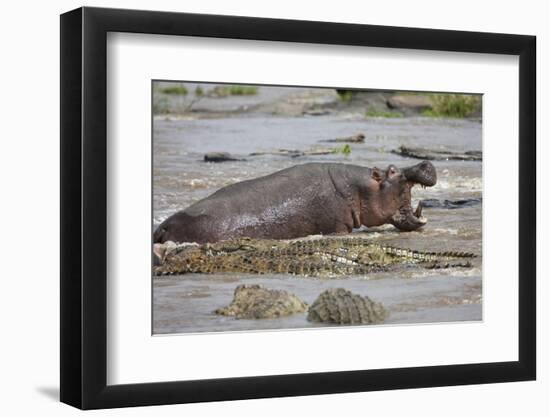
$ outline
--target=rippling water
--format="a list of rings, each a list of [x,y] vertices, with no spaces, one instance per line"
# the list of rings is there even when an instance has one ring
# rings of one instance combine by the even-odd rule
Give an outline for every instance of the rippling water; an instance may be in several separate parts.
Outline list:
[[[344,114],[309,117],[282,117],[259,113],[213,119],[179,120],[154,119],[153,158],[154,227],[170,215],[209,195],[221,187],[240,181],[265,175],[293,165],[320,161],[384,167],[391,163],[400,167],[416,164],[418,160],[403,157],[389,152],[401,145],[431,148],[443,147],[459,151],[482,149],[482,126],[479,121],[471,120],[420,118],[383,119]],[[267,287],[291,290],[309,303],[326,288],[341,286],[384,302],[392,312],[388,323],[409,323],[478,320],[482,319],[481,298],[482,205],[452,210],[440,208],[423,209],[429,223],[422,231],[401,234],[391,226],[356,231],[371,238],[414,249],[439,251],[454,250],[473,252],[479,256],[473,269],[463,270],[452,269],[441,272],[417,270],[397,274],[377,273],[362,278],[352,277],[335,280],[324,280],[280,276],[190,275],[166,278],[154,278],[153,310],[153,333],[173,333],[302,327],[313,326],[301,315],[272,320],[239,320],[215,316],[212,311],[230,302],[234,288],[240,283],[261,283]],[[482,197],[482,163],[474,161],[434,161],[438,174],[438,185],[425,189],[416,186],[413,190],[413,205],[420,199],[457,199]],[[351,135],[360,132],[367,136],[364,144],[350,144],[352,151],[350,155],[335,154],[294,158],[275,156],[247,156],[251,152],[281,149],[305,149],[338,146],[342,144],[318,142],[322,140]],[[223,151],[247,160],[219,163],[205,163],[202,158],[206,152]]]

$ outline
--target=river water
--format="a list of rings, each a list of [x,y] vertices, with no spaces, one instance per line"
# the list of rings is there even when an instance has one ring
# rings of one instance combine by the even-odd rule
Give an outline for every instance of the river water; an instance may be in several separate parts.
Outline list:
[[[201,103],[202,111],[181,117],[155,117],[153,125],[153,164],[154,228],[170,215],[211,194],[221,187],[240,181],[265,175],[284,168],[308,162],[336,162],[383,168],[391,163],[401,167],[415,164],[420,161],[389,152],[401,145],[435,149],[440,148],[462,151],[482,149],[482,125],[479,120],[461,119],[441,119],[425,117],[379,118],[366,117],[355,109],[314,116],[292,116],[283,112],[274,115],[270,106],[261,106],[263,97],[268,104],[292,101],[293,90],[260,88],[260,95],[249,98],[258,111],[234,111],[246,108],[246,97],[212,99],[210,107],[216,113],[209,114],[208,100]],[[153,277],[153,333],[157,334],[313,327],[305,318],[305,314],[276,319],[242,320],[214,315],[214,310],[230,303],[236,286],[242,283],[258,283],[270,288],[290,290],[309,304],[326,288],[343,287],[382,302],[390,311],[389,323],[429,323],[482,320],[482,204],[457,209],[425,208],[423,214],[428,220],[427,226],[420,231],[401,233],[390,225],[353,231],[366,237],[411,249],[438,251],[450,250],[472,252],[478,255],[473,268],[438,270],[409,269],[391,273],[374,273],[364,277],[343,277],[339,279],[318,279],[279,275],[188,274],[168,277]],[[433,161],[438,173],[438,182],[433,188],[413,188],[413,207],[419,199],[453,200],[482,197],[482,163],[475,161]],[[318,147],[342,146],[337,143],[324,143],[319,141],[356,134],[360,132],[366,135],[365,143],[350,144],[351,153],[292,158],[285,156],[247,156],[253,152],[286,149],[306,150]],[[219,163],[204,163],[203,157],[206,152],[228,152],[244,160]],[[321,92],[314,99],[326,99]]]

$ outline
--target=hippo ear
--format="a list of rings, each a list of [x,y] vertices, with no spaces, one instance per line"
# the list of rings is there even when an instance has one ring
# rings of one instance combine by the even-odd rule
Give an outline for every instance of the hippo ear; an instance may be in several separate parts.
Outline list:
[[[375,168],[372,169],[372,173],[371,175],[374,180],[380,183],[381,182],[383,178],[383,174],[381,170],[380,169],[375,167]]]

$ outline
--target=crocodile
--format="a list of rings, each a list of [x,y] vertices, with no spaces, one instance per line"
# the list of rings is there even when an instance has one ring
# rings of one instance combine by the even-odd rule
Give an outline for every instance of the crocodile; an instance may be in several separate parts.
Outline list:
[[[454,251],[440,252],[419,251],[406,248],[401,248],[374,242],[370,239],[354,237],[324,237],[292,240],[276,240],[243,238],[204,244],[187,244],[179,245],[171,243],[164,246],[157,246],[156,252],[160,257],[160,263],[152,268],[155,275],[166,275],[192,273],[221,273],[225,272],[259,274],[275,273],[319,277],[326,277],[348,275],[364,275],[374,272],[391,270],[403,265],[418,266],[431,269],[455,267],[472,267],[471,260],[477,256],[471,253]]]
[[[309,308],[307,318],[309,322],[316,322],[338,324],[376,324],[381,323],[388,317],[389,313],[381,303],[373,301],[368,297],[355,294],[350,291],[343,288],[333,288],[322,292]]]
[[[257,284],[248,285],[244,284],[238,286],[234,292],[234,298],[229,306],[217,309],[214,313],[220,315],[231,316],[240,319],[251,319],[274,318],[305,312],[309,306],[295,295],[284,290],[269,289]]]

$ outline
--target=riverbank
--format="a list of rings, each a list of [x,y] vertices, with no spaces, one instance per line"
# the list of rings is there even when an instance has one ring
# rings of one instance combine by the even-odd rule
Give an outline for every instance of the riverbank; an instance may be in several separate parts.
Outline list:
[[[440,117],[451,117],[481,121],[481,95],[463,95],[373,90],[339,90],[328,88],[281,87],[261,86],[234,86],[223,84],[171,83],[159,82],[154,85],[153,110],[155,120],[186,120],[240,117],[247,115],[267,115],[284,117],[349,116],[367,118]]]

